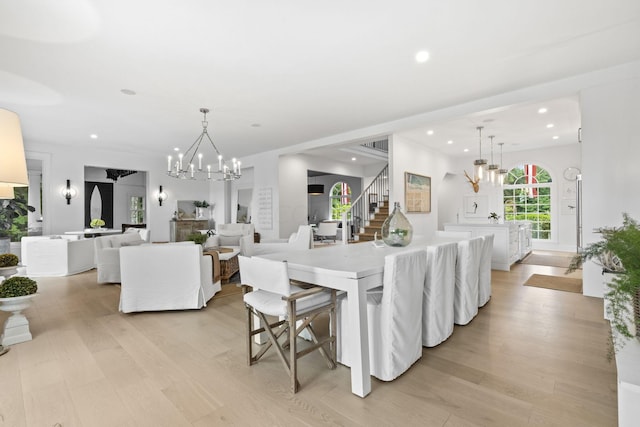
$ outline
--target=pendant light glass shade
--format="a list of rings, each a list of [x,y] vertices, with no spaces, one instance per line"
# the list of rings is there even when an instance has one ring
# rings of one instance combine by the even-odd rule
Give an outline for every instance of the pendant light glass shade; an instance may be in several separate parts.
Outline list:
[[[475,177],[481,180],[485,179],[486,175],[485,170],[487,164],[487,160],[482,158],[481,134],[483,127],[478,125],[477,129],[479,133],[479,151],[480,157],[474,161],[474,171]]]
[[[506,179],[508,173],[507,169],[503,168],[503,164],[502,153],[504,143],[499,143],[500,149],[500,167],[498,170],[498,181],[500,186],[503,186]]]
[[[19,117],[16,113],[5,109],[0,109],[0,184],[5,184],[11,187],[19,187],[28,186],[28,178],[26,161]]]
[[[491,143],[490,141],[491,153],[491,164],[489,164],[487,169],[488,173],[488,177],[487,178],[490,182],[492,186],[495,186],[498,181],[498,175],[499,165],[498,165],[494,163],[493,154],[493,140],[494,136],[492,135],[490,136],[489,136]]]

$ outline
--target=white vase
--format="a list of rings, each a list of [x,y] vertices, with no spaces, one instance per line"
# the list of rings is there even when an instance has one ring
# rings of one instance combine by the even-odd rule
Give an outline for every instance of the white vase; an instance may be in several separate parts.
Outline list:
[[[5,322],[2,336],[0,336],[0,344],[6,346],[31,340],[32,336],[30,332],[28,318],[21,312],[31,305],[31,299],[38,294],[31,294],[23,296],[7,298],[0,298],[0,310],[12,313]]]

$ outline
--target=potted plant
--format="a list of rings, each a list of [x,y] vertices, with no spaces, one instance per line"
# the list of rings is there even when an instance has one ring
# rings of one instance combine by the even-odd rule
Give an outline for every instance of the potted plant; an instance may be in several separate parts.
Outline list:
[[[493,224],[497,224],[500,218],[500,216],[495,212],[491,212],[488,217],[489,221]]]
[[[95,218],[91,220],[90,225],[93,228],[100,228],[104,226],[105,225],[105,221],[99,218]]]
[[[37,291],[37,283],[28,277],[14,276],[4,280],[0,284],[0,310],[12,313],[5,323],[0,346],[0,355],[6,353],[7,349],[2,346],[9,345],[31,340],[32,336],[29,329],[29,324],[27,319],[22,312],[24,309],[28,308],[31,302],[31,298],[35,296]]]
[[[581,266],[584,261],[592,260],[603,267],[603,272],[609,272],[614,273],[613,278],[607,285],[608,289],[604,296],[608,303],[607,312],[609,316],[612,328],[610,357],[625,345],[628,340],[638,336],[640,329],[640,229],[636,220],[632,219],[628,214],[623,213],[623,226],[612,228],[601,228],[597,231],[601,234],[602,239],[587,246],[582,253],[574,256],[567,272],[572,272]]]
[[[18,265],[19,259],[16,255],[9,253],[0,254],[0,276],[8,276],[16,274]]]
[[[193,234],[189,234],[185,239],[189,241],[193,241],[197,244],[203,245],[206,241],[209,235],[205,234],[197,233],[191,233]]]
[[[22,197],[20,192],[16,192],[16,199],[6,199],[0,200],[0,253],[10,252],[10,240],[19,241],[24,232],[17,228],[13,221],[19,218],[27,216],[28,212],[34,212],[35,208],[26,204],[26,200]]]

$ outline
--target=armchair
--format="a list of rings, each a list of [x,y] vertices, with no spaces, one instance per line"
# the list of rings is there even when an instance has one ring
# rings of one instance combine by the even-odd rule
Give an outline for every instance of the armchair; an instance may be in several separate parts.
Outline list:
[[[119,310],[124,313],[146,311],[197,309],[204,307],[217,291],[221,290],[220,281],[213,282],[212,256],[203,255],[201,246],[193,244],[155,244],[120,248],[121,279],[122,278]]]
[[[255,229],[254,224],[234,223],[230,223],[228,224],[218,224],[217,234],[208,238],[204,245],[205,247],[222,246],[240,246],[240,239],[244,236],[250,235],[253,239]]]
[[[322,241],[331,239],[335,242],[336,241],[338,226],[338,222],[322,222],[318,224],[316,232],[316,236]]]
[[[120,266],[120,247],[125,246],[142,245],[145,241],[139,232],[127,232],[123,234],[108,236],[103,236],[92,239],[95,249],[95,260],[97,271],[97,283],[120,283],[121,279]],[[137,230],[148,233],[147,229],[132,229]]]

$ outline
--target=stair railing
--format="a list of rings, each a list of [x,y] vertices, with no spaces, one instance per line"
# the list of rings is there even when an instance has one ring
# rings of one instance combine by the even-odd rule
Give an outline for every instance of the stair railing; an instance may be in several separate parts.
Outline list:
[[[366,189],[364,189],[361,193],[351,204],[350,209],[342,213],[342,240],[343,244],[347,244],[352,237],[352,226],[353,228],[353,233],[359,233],[361,228],[365,225],[363,221],[368,220],[378,205],[378,202],[388,198],[389,194],[389,168],[387,164],[378,174]],[[370,202],[370,195],[377,195],[375,202]]]

